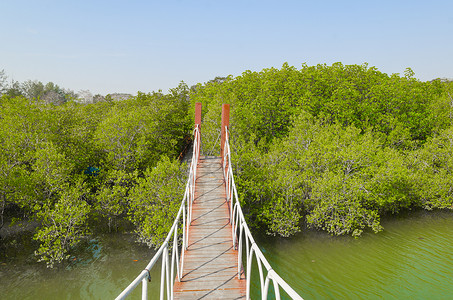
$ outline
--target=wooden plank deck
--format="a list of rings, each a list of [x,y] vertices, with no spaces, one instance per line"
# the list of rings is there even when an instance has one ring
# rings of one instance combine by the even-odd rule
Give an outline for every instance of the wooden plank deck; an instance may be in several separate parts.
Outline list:
[[[245,299],[245,280],[237,279],[237,251],[232,248],[231,224],[229,222],[229,210],[227,205],[220,157],[201,157],[197,172],[196,191],[196,196],[193,207],[192,222],[189,231],[188,249],[185,254],[183,276],[181,282],[174,282],[174,299]]]

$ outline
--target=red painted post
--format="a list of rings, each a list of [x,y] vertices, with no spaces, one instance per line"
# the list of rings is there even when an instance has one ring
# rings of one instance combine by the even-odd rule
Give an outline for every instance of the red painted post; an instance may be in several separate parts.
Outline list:
[[[196,103],[195,104],[195,126],[198,125],[200,126],[201,125],[202,109],[202,104],[198,102]]]
[[[202,115],[202,104],[198,102],[196,103],[195,104],[195,122],[194,127],[197,128],[198,126],[198,133],[195,137],[194,135],[194,146],[196,141],[196,143],[198,147],[196,150],[198,156],[197,165],[199,161],[200,145],[201,140],[200,137],[201,131],[200,131]]]
[[[224,143],[225,145],[226,134],[225,127],[229,127],[229,121],[230,109],[230,105],[228,104],[222,104],[222,112],[221,131],[221,158],[223,162],[224,154]]]

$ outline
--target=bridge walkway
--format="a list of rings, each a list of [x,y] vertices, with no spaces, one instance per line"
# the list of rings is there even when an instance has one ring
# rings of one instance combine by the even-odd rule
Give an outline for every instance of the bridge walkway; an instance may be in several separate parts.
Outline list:
[[[200,157],[196,182],[196,192],[192,210],[192,220],[189,231],[188,247],[185,254],[183,271],[181,281],[176,281],[174,287],[174,299],[246,299],[246,280],[238,278],[238,251],[233,249],[232,234],[232,227],[229,221],[229,210],[225,192],[225,186],[220,157]]]

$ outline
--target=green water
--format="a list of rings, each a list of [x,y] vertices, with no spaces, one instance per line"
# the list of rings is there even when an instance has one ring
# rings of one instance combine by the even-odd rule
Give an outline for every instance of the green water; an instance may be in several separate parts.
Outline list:
[[[359,239],[347,237],[335,237],[317,232],[305,232],[290,240],[280,239],[260,238],[258,243],[274,268],[304,299],[453,299],[453,214],[448,212],[429,213],[422,211],[382,221],[386,231],[376,234],[367,232]]]
[[[274,268],[304,299],[453,299],[453,243],[451,239],[453,227],[453,214],[448,212],[417,212],[383,221],[385,231],[378,234],[366,233],[359,239],[347,237],[332,237],[327,234],[314,231],[306,231],[291,239],[260,237],[256,239]],[[86,243],[85,247],[86,251],[73,258],[71,263],[52,270],[40,264],[33,263],[32,252],[18,249],[15,257],[4,253],[0,254],[0,299],[113,299],[139,274],[153,254],[149,249],[134,242],[132,235],[103,235]],[[156,299],[158,294],[159,268],[151,274],[153,279],[151,284],[150,299]],[[139,299],[139,290],[130,299]]]
[[[147,247],[136,243],[132,235],[118,234],[110,234],[101,236],[86,242],[83,246],[85,251],[78,251],[79,255],[71,257],[70,262],[52,269],[46,268],[45,264],[39,264],[35,262],[32,252],[26,249],[16,249],[17,257],[11,257],[11,249],[7,258],[4,253],[0,254],[0,299],[114,299],[146,266],[154,252]],[[157,283],[160,279],[160,268],[156,268],[151,276]],[[136,291],[130,299],[140,299],[141,288]],[[158,290],[157,285],[150,290],[150,295]]]

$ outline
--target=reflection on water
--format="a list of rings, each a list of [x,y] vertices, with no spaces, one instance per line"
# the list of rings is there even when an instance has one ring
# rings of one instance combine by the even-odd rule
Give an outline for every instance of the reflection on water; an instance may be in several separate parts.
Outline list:
[[[32,253],[19,252],[17,259],[6,259],[0,256],[0,299],[114,299],[143,269],[155,252],[146,246],[135,243],[133,235],[114,234],[100,236],[87,242],[83,245],[84,251],[79,251],[78,255],[71,257],[69,262],[53,269],[46,268],[45,264],[34,263]],[[140,288],[137,293],[129,299],[140,298]],[[151,275],[155,278],[160,278],[157,274]],[[157,290],[157,281],[153,289]],[[161,271],[156,269],[154,273]]]
[[[305,232],[292,239],[266,238],[258,238],[258,244],[262,247],[272,266],[305,299],[451,299],[453,294],[453,243],[450,238],[453,227],[453,212],[430,212],[420,211],[382,222],[386,231],[376,234],[367,232],[359,239],[348,237],[333,237],[327,234],[313,231]]]
[[[258,237],[257,242],[275,270],[305,299],[451,299],[453,292],[453,244],[450,239],[453,228],[453,212],[438,212],[430,213],[422,211],[383,221],[385,231],[378,234],[366,233],[359,239],[348,237],[333,237],[327,234],[315,231],[306,231],[291,239],[264,237]],[[86,242],[83,246],[85,250],[72,257],[69,263],[54,269],[47,269],[44,264],[34,264],[32,253],[25,251],[20,252],[13,258],[0,254],[0,299],[113,299],[140,273],[154,253],[147,247],[134,242],[134,236],[117,234],[101,236]],[[157,294],[161,271],[157,267],[152,273],[150,297]],[[140,288],[129,299],[138,299],[140,295]],[[260,283],[254,281],[255,287]]]

